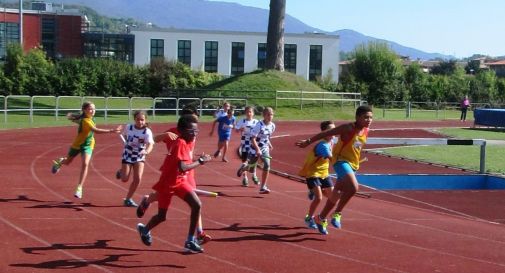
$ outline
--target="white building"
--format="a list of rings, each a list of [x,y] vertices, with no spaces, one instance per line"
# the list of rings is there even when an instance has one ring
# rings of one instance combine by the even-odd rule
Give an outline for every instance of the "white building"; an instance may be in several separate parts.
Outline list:
[[[232,76],[253,71],[264,67],[266,52],[267,33],[251,32],[221,31],[149,28],[151,29],[134,30],[130,33],[135,34],[135,64],[142,65],[149,64],[152,58],[162,57],[168,60],[176,60],[188,64],[195,70],[203,70],[209,72],[216,72],[223,75]],[[284,65],[286,71],[292,72],[306,79],[314,80],[316,76],[325,76],[330,72],[333,80],[338,81],[339,47],[339,37],[335,35],[317,34],[312,33],[302,34],[291,34],[287,33],[284,35],[285,53]]]

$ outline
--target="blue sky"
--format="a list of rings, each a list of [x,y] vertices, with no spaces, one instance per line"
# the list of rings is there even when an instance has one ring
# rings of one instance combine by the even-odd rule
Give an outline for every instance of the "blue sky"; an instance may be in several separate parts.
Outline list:
[[[427,52],[435,52],[455,56],[459,58],[468,57],[474,54],[483,54],[493,56],[505,56],[505,1],[501,0],[356,0],[286,0],[286,12],[290,15],[311,26],[327,31],[333,31],[343,29],[351,29],[366,35],[392,41]],[[233,2],[244,5],[268,9],[270,0],[218,0],[224,2]]]

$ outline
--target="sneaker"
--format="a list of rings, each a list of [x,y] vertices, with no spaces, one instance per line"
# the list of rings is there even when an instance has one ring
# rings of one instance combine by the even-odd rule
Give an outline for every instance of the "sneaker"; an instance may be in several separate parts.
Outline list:
[[[253,174],[252,179],[255,185],[259,185],[260,183],[260,182],[257,176],[255,174],[254,176]]]
[[[128,199],[124,199],[124,206],[129,207],[138,207],[138,205],[130,198]]]
[[[261,194],[268,194],[270,193],[270,189],[269,189],[265,186],[261,188],[259,192]]]
[[[309,190],[308,195],[308,199],[312,201],[315,199],[315,196],[312,190]]]
[[[197,235],[197,243],[200,245],[202,245],[212,240],[212,237],[204,232]]]
[[[121,170],[118,170],[116,173],[116,179],[119,179],[117,180],[121,179]]]
[[[140,224],[137,224],[137,229],[141,238],[142,241],[145,245],[150,246],[152,243],[152,237],[150,231],[147,231],[145,225],[142,224],[142,223],[138,223]]]
[[[242,186],[244,187],[248,187],[248,181],[247,177],[244,177],[242,180]]]
[[[321,234],[326,235],[328,234],[327,227],[328,224],[327,219],[321,219],[320,216],[316,216],[318,217],[315,217],[315,222],[318,230]]]
[[[304,221],[308,228],[313,229],[317,229],[317,226],[314,220],[314,217],[309,217],[307,214]]]
[[[242,163],[237,172],[237,176],[240,177],[241,177],[246,170],[248,166],[246,163]]]
[[[193,241],[186,241],[184,246],[184,250],[187,252],[196,253],[201,253],[203,252],[203,248],[201,248],[201,247],[197,242]]]
[[[149,207],[150,205],[147,201],[148,196],[144,196],[141,201],[139,206],[137,208],[136,213],[138,218],[142,218],[144,216],[145,212]]]
[[[78,185],[74,194],[74,197],[81,199],[82,197],[83,192],[82,190],[82,186],[80,185],[79,187]]]
[[[55,174],[58,172],[62,165],[61,162],[65,159],[63,158],[59,158],[55,160],[53,160],[53,163],[51,171],[54,175]]]
[[[341,227],[341,213],[335,212],[332,216],[331,223],[334,227],[340,229]]]

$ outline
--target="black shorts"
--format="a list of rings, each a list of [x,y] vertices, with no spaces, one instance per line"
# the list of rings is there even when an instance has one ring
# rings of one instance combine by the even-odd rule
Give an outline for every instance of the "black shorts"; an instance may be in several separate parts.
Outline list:
[[[242,162],[246,162],[248,160],[249,152],[243,151],[240,152],[240,157],[242,161]]]
[[[317,186],[321,187],[322,189],[327,188],[333,187],[333,184],[330,177],[323,178],[315,177],[311,177],[306,179],[306,182],[308,189],[311,189]]]

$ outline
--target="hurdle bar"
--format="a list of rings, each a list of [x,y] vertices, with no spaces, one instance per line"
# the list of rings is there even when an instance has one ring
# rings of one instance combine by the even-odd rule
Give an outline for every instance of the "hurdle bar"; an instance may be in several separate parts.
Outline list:
[[[380,144],[403,145],[476,145],[480,146],[480,168],[479,173],[484,174],[485,172],[486,139],[458,139],[436,138],[374,138],[370,137],[372,138],[368,138],[366,144]]]

